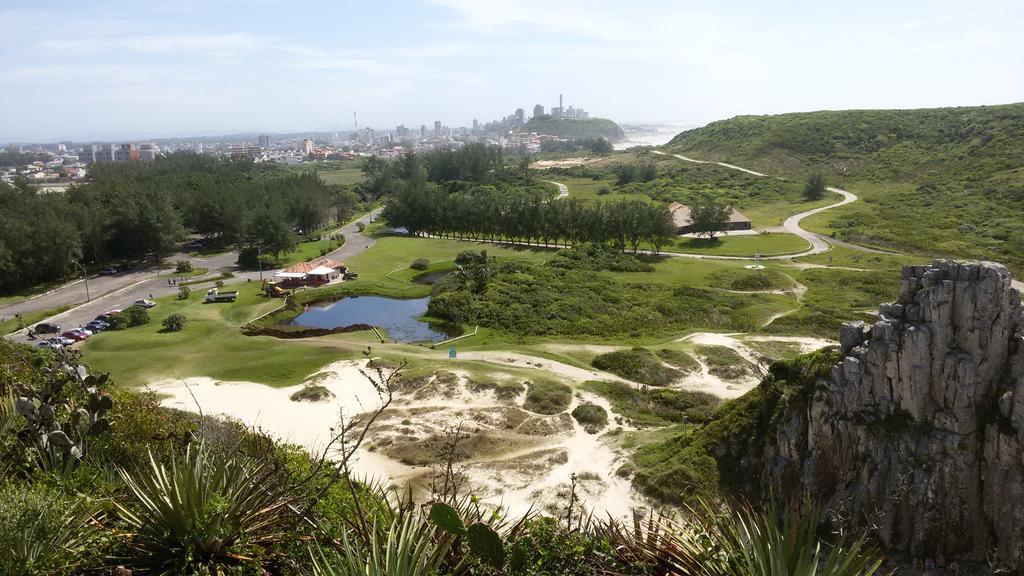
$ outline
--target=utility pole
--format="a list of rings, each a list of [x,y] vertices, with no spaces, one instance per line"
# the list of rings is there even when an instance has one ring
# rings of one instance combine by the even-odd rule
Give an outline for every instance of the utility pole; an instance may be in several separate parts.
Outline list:
[[[82,270],[87,296],[87,302],[91,301],[91,298],[88,285],[88,273],[84,266],[76,260],[71,261],[76,265]]]
[[[257,246],[257,258],[259,273],[259,277],[262,286],[263,280],[261,255],[262,246],[259,243]]]

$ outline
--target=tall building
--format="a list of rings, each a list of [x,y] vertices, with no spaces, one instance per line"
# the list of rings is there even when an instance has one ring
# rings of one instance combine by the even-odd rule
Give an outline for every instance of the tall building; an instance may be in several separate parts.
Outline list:
[[[427,127],[425,124],[421,125],[420,134],[420,138],[421,140],[425,140],[427,136]]]
[[[266,134],[258,135],[258,145],[266,149],[270,147],[270,136]]]
[[[434,122],[434,136],[439,138],[440,136],[441,138],[442,125],[441,120],[440,122],[439,120]]]
[[[313,152],[313,141],[307,138],[302,140],[300,151],[304,154],[308,155]]]
[[[517,108],[514,115],[514,124],[516,127],[520,127],[525,124],[525,111],[521,108]]]
[[[158,150],[156,143],[144,143],[139,146],[139,154],[141,161],[150,162],[155,160]]]
[[[123,144],[116,147],[114,151],[114,160],[119,162],[139,160],[140,158],[140,154],[137,145],[133,144]]]
[[[479,129],[479,122],[478,120],[474,118],[472,122],[472,130],[476,133]]]
[[[204,152],[204,144],[201,142],[196,142],[195,144],[194,142],[192,149],[194,153],[199,154],[203,154]]]
[[[540,104],[536,104],[533,108],[533,118],[538,118],[544,115],[544,106]]]

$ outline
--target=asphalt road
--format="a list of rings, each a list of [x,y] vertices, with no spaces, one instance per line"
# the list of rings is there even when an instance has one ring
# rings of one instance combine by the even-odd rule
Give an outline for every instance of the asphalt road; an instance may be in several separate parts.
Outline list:
[[[109,276],[89,277],[89,286],[93,300],[86,302],[84,282],[74,282],[33,299],[0,308],[0,316],[6,317],[59,306],[72,305],[72,309],[43,320],[61,325],[62,331],[81,326],[114,307],[128,307],[134,300],[156,298],[178,293],[178,286],[169,286],[166,278],[157,277],[158,269],[152,269]],[[236,277],[223,281],[228,285],[251,281],[259,281],[261,274],[257,271],[240,271],[236,265],[237,251],[204,257],[190,257],[186,254],[172,255],[166,259],[172,262],[176,259],[188,258],[198,267],[208,268],[211,280],[189,285],[193,292],[200,295],[216,284],[213,278],[223,272],[232,272]],[[328,258],[343,261],[363,252],[374,244],[374,240],[358,232],[358,222],[368,223],[379,215],[381,208],[365,215],[358,220],[336,229],[332,233],[342,232],[347,240],[342,247],[328,254]],[[23,330],[11,334],[6,337],[17,341],[28,342],[27,333]],[[262,278],[271,279],[277,270],[263,270]],[[164,268],[162,272],[172,272],[173,268]]]

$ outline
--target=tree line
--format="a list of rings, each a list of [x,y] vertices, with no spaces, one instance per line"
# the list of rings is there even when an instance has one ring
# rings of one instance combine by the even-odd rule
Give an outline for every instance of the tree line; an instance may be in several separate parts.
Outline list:
[[[347,217],[357,204],[356,196],[346,187],[328,185],[311,173],[290,173],[273,164],[257,164],[248,159],[222,158],[190,154],[173,154],[145,164],[136,162],[92,165],[89,182],[70,188],[66,194],[39,194],[26,182],[16,182],[14,186],[0,185],[0,283],[0,294],[65,277],[91,265],[99,266],[113,261],[160,257],[175,250],[188,231],[198,234],[215,246],[259,247],[264,253],[279,253],[290,249],[296,242],[295,230],[308,231]]]
[[[554,244],[587,242],[601,244],[610,243],[624,251],[627,247],[637,250],[641,244],[650,243],[657,252],[675,237],[676,228],[666,207],[634,199],[586,204],[574,198],[552,199],[552,192],[540,193],[534,190],[516,191],[502,191],[488,187],[454,191],[413,179],[405,182],[389,199],[383,214],[392,226],[405,228],[412,234],[426,234],[457,238],[496,241],[522,241],[547,245]]]

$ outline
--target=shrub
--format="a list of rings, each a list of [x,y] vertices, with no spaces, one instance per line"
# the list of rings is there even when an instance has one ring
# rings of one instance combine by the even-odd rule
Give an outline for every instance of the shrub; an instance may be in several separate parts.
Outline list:
[[[128,327],[134,327],[150,323],[150,317],[148,311],[144,308],[140,306],[131,306],[115,316],[124,316],[126,319]]]
[[[607,399],[616,413],[637,427],[665,426],[690,422],[696,423],[704,421],[713,411],[719,403],[719,399],[709,393],[678,389],[647,389],[641,390],[620,382],[587,381],[583,385],[583,389],[596,393]]]
[[[110,317],[107,321],[109,325],[108,330],[121,330],[125,329],[129,327],[127,317],[122,314],[118,314]]]
[[[429,261],[425,258],[417,258],[410,263],[410,268],[417,270],[426,270],[429,266]]]
[[[289,396],[292,401],[302,401],[317,402],[330,399],[335,396],[329,389],[321,385],[311,384],[305,386]]]
[[[245,548],[258,544],[271,544],[280,540],[285,528],[292,523],[286,486],[271,480],[273,465],[242,456],[214,457],[203,445],[189,445],[183,453],[173,457],[168,467],[151,456],[148,465],[131,471],[118,466],[118,472],[127,489],[129,502],[114,502],[118,513],[133,534],[131,544],[139,553],[136,563],[145,569],[159,573],[202,573],[205,568],[213,568],[212,573],[221,573],[217,568],[222,565],[236,564],[243,561]]]
[[[188,286],[180,286],[178,293],[178,299],[184,300],[189,298],[191,290]]]
[[[98,562],[97,545],[101,538],[89,523],[94,511],[84,498],[73,498],[57,490],[41,484],[4,484],[0,489],[0,573],[11,576],[28,576],[38,574],[65,574],[80,573],[79,569]]]
[[[608,415],[606,410],[601,406],[590,403],[584,403],[579,405],[573,410],[571,414],[585,429],[589,433],[594,434],[602,428],[606,426],[608,422]]]
[[[218,288],[222,288],[224,285],[224,281],[222,280],[218,280],[215,282],[215,286]]]
[[[547,415],[555,414],[565,411],[571,403],[572,391],[570,387],[562,384],[544,381],[540,381],[535,383],[527,382],[528,389],[523,406],[526,410]]]
[[[363,232],[364,231],[366,227],[366,223],[361,221],[360,221],[356,223],[356,227],[359,232]]]
[[[663,364],[655,354],[644,348],[637,347],[630,350],[617,351],[599,355],[593,359],[592,364],[595,368],[607,371],[626,379],[653,386],[666,386],[682,377],[683,373],[676,369]]]
[[[191,262],[187,260],[179,260],[175,262],[176,268],[175,272],[181,274],[193,272],[193,267]]]
[[[187,320],[183,314],[177,313],[173,313],[163,319],[162,324],[165,330],[169,332],[174,332],[182,330]]]

